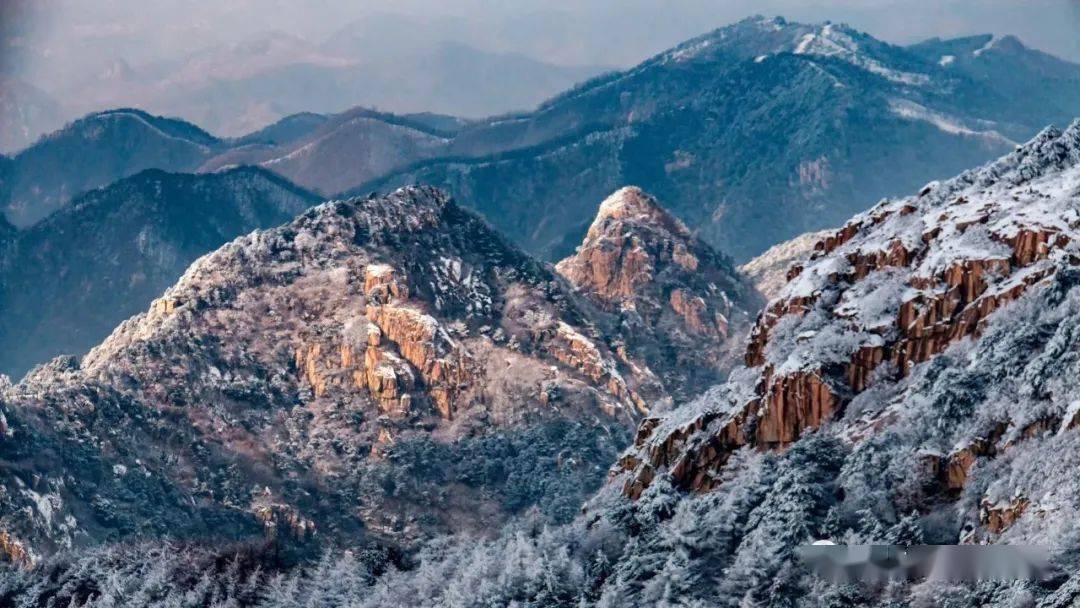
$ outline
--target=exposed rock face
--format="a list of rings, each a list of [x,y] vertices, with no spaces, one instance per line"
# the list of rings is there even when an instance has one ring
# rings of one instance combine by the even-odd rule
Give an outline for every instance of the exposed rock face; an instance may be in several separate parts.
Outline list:
[[[650,404],[667,399],[663,385],[606,314],[586,303],[547,267],[510,246],[476,217],[431,188],[408,188],[383,198],[363,198],[325,203],[280,228],[249,234],[198,260],[148,311],[127,321],[82,360],[57,359],[1,393],[9,432],[0,442],[2,457],[12,465],[1,477],[0,521],[9,547],[24,547],[29,558],[58,548],[146,531],[195,536],[223,522],[236,537],[265,533],[298,541],[325,538],[337,543],[360,543],[367,536],[402,544],[438,531],[487,528],[507,515],[482,480],[499,472],[470,471],[468,483],[448,480],[415,491],[428,497],[404,495],[408,488],[372,490],[365,470],[386,470],[386,484],[421,484],[394,464],[409,456],[396,446],[425,445],[450,451],[458,440],[494,441],[561,421],[594,438],[600,447],[577,444],[586,470],[602,471],[628,427]],[[63,454],[46,466],[37,461],[42,453]]]
[[[627,331],[629,351],[645,353],[649,367],[661,375],[669,392],[682,399],[695,394],[716,383],[731,364],[731,346],[749,325],[749,316],[759,307],[761,297],[738,275],[729,260],[692,235],[684,224],[664,210],[654,198],[635,187],[624,187],[604,200],[581,246],[574,255],[559,262],[555,268],[599,308],[619,316],[621,326]]]
[[[1011,355],[1053,360],[1066,367],[1076,361],[1076,337],[1058,320],[1039,329],[996,330],[993,337],[985,337],[989,328],[1016,322],[996,312],[1021,299],[1028,310],[1052,310],[1068,301],[1080,261],[1080,121],[1063,132],[1050,129],[995,163],[945,182],[931,184],[915,197],[883,202],[818,242],[808,262],[790,267],[788,284],[759,316],[746,349],[744,365],[719,392],[664,419],[650,419],[641,425],[634,447],[613,472],[623,480],[625,494],[635,497],[662,472],[684,490],[701,491],[713,488],[731,452],[746,444],[761,449],[784,448],[811,430],[836,433],[858,446],[905,424],[905,442],[915,436],[938,437],[912,449],[921,453],[911,471],[922,471],[921,482],[951,499],[981,490],[968,487],[979,464],[1008,454],[1021,442],[1038,442],[1076,427],[1075,407],[1045,368],[1022,372],[1044,388],[1024,388],[1015,407],[1001,410],[978,405],[1002,396],[984,394],[983,384],[949,386],[960,396],[934,394],[928,375],[947,373],[950,359],[972,350],[981,374],[1006,378],[1020,371],[995,362]],[[983,508],[977,523],[993,536],[1001,533],[1023,516],[1028,500]],[[942,402],[938,430],[926,431],[929,420],[911,420],[903,409]],[[1056,332],[1063,336],[1017,348],[1009,331]]]

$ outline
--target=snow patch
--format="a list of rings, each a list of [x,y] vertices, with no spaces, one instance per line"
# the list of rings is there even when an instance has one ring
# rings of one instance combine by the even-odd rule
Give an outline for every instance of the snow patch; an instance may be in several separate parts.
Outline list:
[[[943,132],[956,135],[977,137],[1007,145],[1018,145],[1015,141],[1008,139],[995,130],[983,131],[978,131],[965,127],[958,119],[929,109],[910,100],[898,99],[893,99],[889,101],[890,112],[906,120],[924,122],[931,124]]]

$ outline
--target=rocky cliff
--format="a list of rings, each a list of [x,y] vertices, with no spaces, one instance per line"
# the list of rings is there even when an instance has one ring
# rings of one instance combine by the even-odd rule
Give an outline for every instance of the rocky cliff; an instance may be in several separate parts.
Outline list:
[[[750,316],[760,307],[759,296],[737,273],[730,261],[693,235],[687,227],[660,206],[657,200],[636,187],[624,187],[604,200],[577,253],[559,262],[555,268],[585,296],[602,309],[618,316],[631,352],[643,353],[651,369],[660,373],[669,393],[681,401],[697,394],[721,380],[725,371],[731,367],[734,348],[749,326]]]
[[[700,493],[724,484],[726,463],[739,449],[782,450],[809,434],[836,436],[850,446],[849,468],[873,458],[906,481],[874,481],[891,515],[913,508],[929,518],[944,505],[956,505],[961,517],[942,542],[1042,538],[1065,515],[1046,511],[1062,504],[1045,483],[1018,478],[1020,462],[1076,442],[1075,376],[1078,350],[1075,314],[1080,256],[1080,126],[1079,121],[1063,132],[1050,128],[1003,159],[945,182],[929,184],[915,196],[882,202],[819,241],[808,261],[789,268],[787,284],[759,316],[746,348],[744,366],[711,395],[666,417],[643,420],[633,449],[624,455],[615,471],[627,496],[637,497],[661,475],[683,490]]]

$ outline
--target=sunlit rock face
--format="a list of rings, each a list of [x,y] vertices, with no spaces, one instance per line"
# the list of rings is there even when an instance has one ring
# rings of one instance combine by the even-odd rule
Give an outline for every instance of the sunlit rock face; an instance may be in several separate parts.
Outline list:
[[[697,394],[721,380],[734,361],[734,347],[744,335],[761,299],[750,284],[737,273],[730,260],[694,236],[686,226],[660,206],[658,201],[637,187],[624,187],[602,201],[596,217],[576,253],[558,263],[555,269],[572,283],[580,293],[604,311],[617,315],[628,339],[628,351],[643,353],[652,370],[661,376],[670,393],[683,400]]]
[[[883,488],[882,499],[931,513],[942,500],[967,514],[967,526],[953,541],[1033,538],[1058,524],[1059,497],[1043,494],[1050,489],[1020,477],[1016,468],[1036,454],[1068,449],[1078,422],[1074,393],[1078,348],[1075,317],[1080,248],[1080,126],[1080,121],[1063,131],[1050,128],[1000,160],[945,182],[933,182],[912,197],[883,201],[819,241],[807,259],[788,268],[787,283],[759,316],[746,345],[743,367],[732,372],[731,380],[694,404],[642,422],[634,445],[613,470],[626,495],[636,499],[662,474],[678,488],[697,493],[722,485],[729,456],[745,447],[761,450],[783,449],[811,433],[835,435],[852,447],[852,459],[876,458],[904,470],[912,493],[901,498]]]

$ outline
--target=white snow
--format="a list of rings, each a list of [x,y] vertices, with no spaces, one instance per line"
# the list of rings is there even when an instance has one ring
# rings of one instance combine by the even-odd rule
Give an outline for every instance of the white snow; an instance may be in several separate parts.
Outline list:
[[[972,52],[973,56],[978,57],[988,50],[992,49],[996,45],[1000,38],[996,35],[993,35],[982,47]]]
[[[955,62],[956,57],[953,55],[943,55],[939,60],[939,65],[943,67],[947,67]]]
[[[971,136],[985,139],[1007,145],[1016,145],[1016,142],[1005,137],[995,130],[978,131],[965,127],[958,118],[952,117],[929,109],[913,101],[902,99],[891,99],[889,103],[890,111],[895,115],[908,120],[925,122],[934,126],[943,132],[955,135]]]
[[[925,74],[914,73],[891,69],[869,55],[847,31],[835,28],[832,24],[826,24],[815,32],[805,34],[791,52],[797,55],[812,55],[839,58],[896,83],[915,86],[926,85],[930,78]]]

